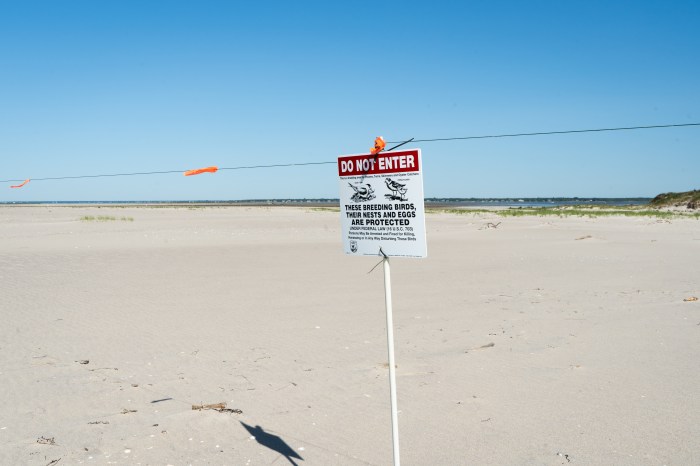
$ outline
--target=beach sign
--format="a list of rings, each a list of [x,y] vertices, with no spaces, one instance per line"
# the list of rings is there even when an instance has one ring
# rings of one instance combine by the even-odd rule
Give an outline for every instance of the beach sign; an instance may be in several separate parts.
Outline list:
[[[420,149],[387,152],[377,152],[373,154],[351,155],[338,157],[338,171],[340,183],[340,201],[341,227],[344,250],[346,254],[375,256],[380,255],[380,249],[387,257],[404,257],[423,258],[427,256],[422,168]]]
[[[383,258],[388,359],[391,412],[393,466],[400,466],[400,458],[393,327],[393,316],[390,257],[411,257],[422,258],[427,256],[422,170],[422,166],[419,149],[383,152],[386,143],[382,137],[378,137],[370,154],[342,156],[338,158],[338,169],[340,184],[340,201],[341,229],[345,254],[365,256],[379,256]]]

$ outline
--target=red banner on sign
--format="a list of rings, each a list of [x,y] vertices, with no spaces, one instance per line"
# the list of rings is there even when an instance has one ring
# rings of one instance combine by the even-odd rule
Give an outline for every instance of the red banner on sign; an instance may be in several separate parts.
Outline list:
[[[408,150],[385,153],[338,157],[338,168],[339,176],[354,176],[376,174],[388,174],[402,172],[420,172],[418,150]]]

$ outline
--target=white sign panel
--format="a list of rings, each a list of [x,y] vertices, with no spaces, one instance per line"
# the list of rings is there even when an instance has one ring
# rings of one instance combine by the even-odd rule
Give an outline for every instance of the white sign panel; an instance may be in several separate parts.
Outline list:
[[[344,156],[338,157],[338,168],[340,183],[340,201],[341,225],[345,254],[379,256],[381,249],[387,256],[423,258],[427,256],[422,169],[419,149],[381,153]]]

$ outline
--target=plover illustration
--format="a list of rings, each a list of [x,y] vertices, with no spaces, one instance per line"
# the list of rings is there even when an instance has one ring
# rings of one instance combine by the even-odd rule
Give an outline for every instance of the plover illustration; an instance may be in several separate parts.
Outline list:
[[[395,200],[399,200],[403,201],[406,200],[404,196],[407,191],[405,184],[401,184],[395,181],[393,181],[389,178],[386,178],[385,182],[387,187],[393,194],[386,196],[391,198],[389,199]]]

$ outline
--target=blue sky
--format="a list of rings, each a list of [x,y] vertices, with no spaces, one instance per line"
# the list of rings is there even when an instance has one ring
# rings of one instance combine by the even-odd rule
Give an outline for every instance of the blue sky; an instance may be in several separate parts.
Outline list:
[[[334,160],[340,155],[366,152],[377,135],[394,140],[610,127],[700,122],[700,1],[610,2],[575,1],[392,2],[74,1],[0,1],[0,180],[99,174]],[[700,127],[413,144],[423,151],[425,193],[427,197],[642,196],[700,188]],[[0,201],[224,199],[338,197],[337,171],[333,164],[309,167],[230,171],[185,178],[180,174],[33,182],[21,189],[9,189],[10,183],[0,183]]]

